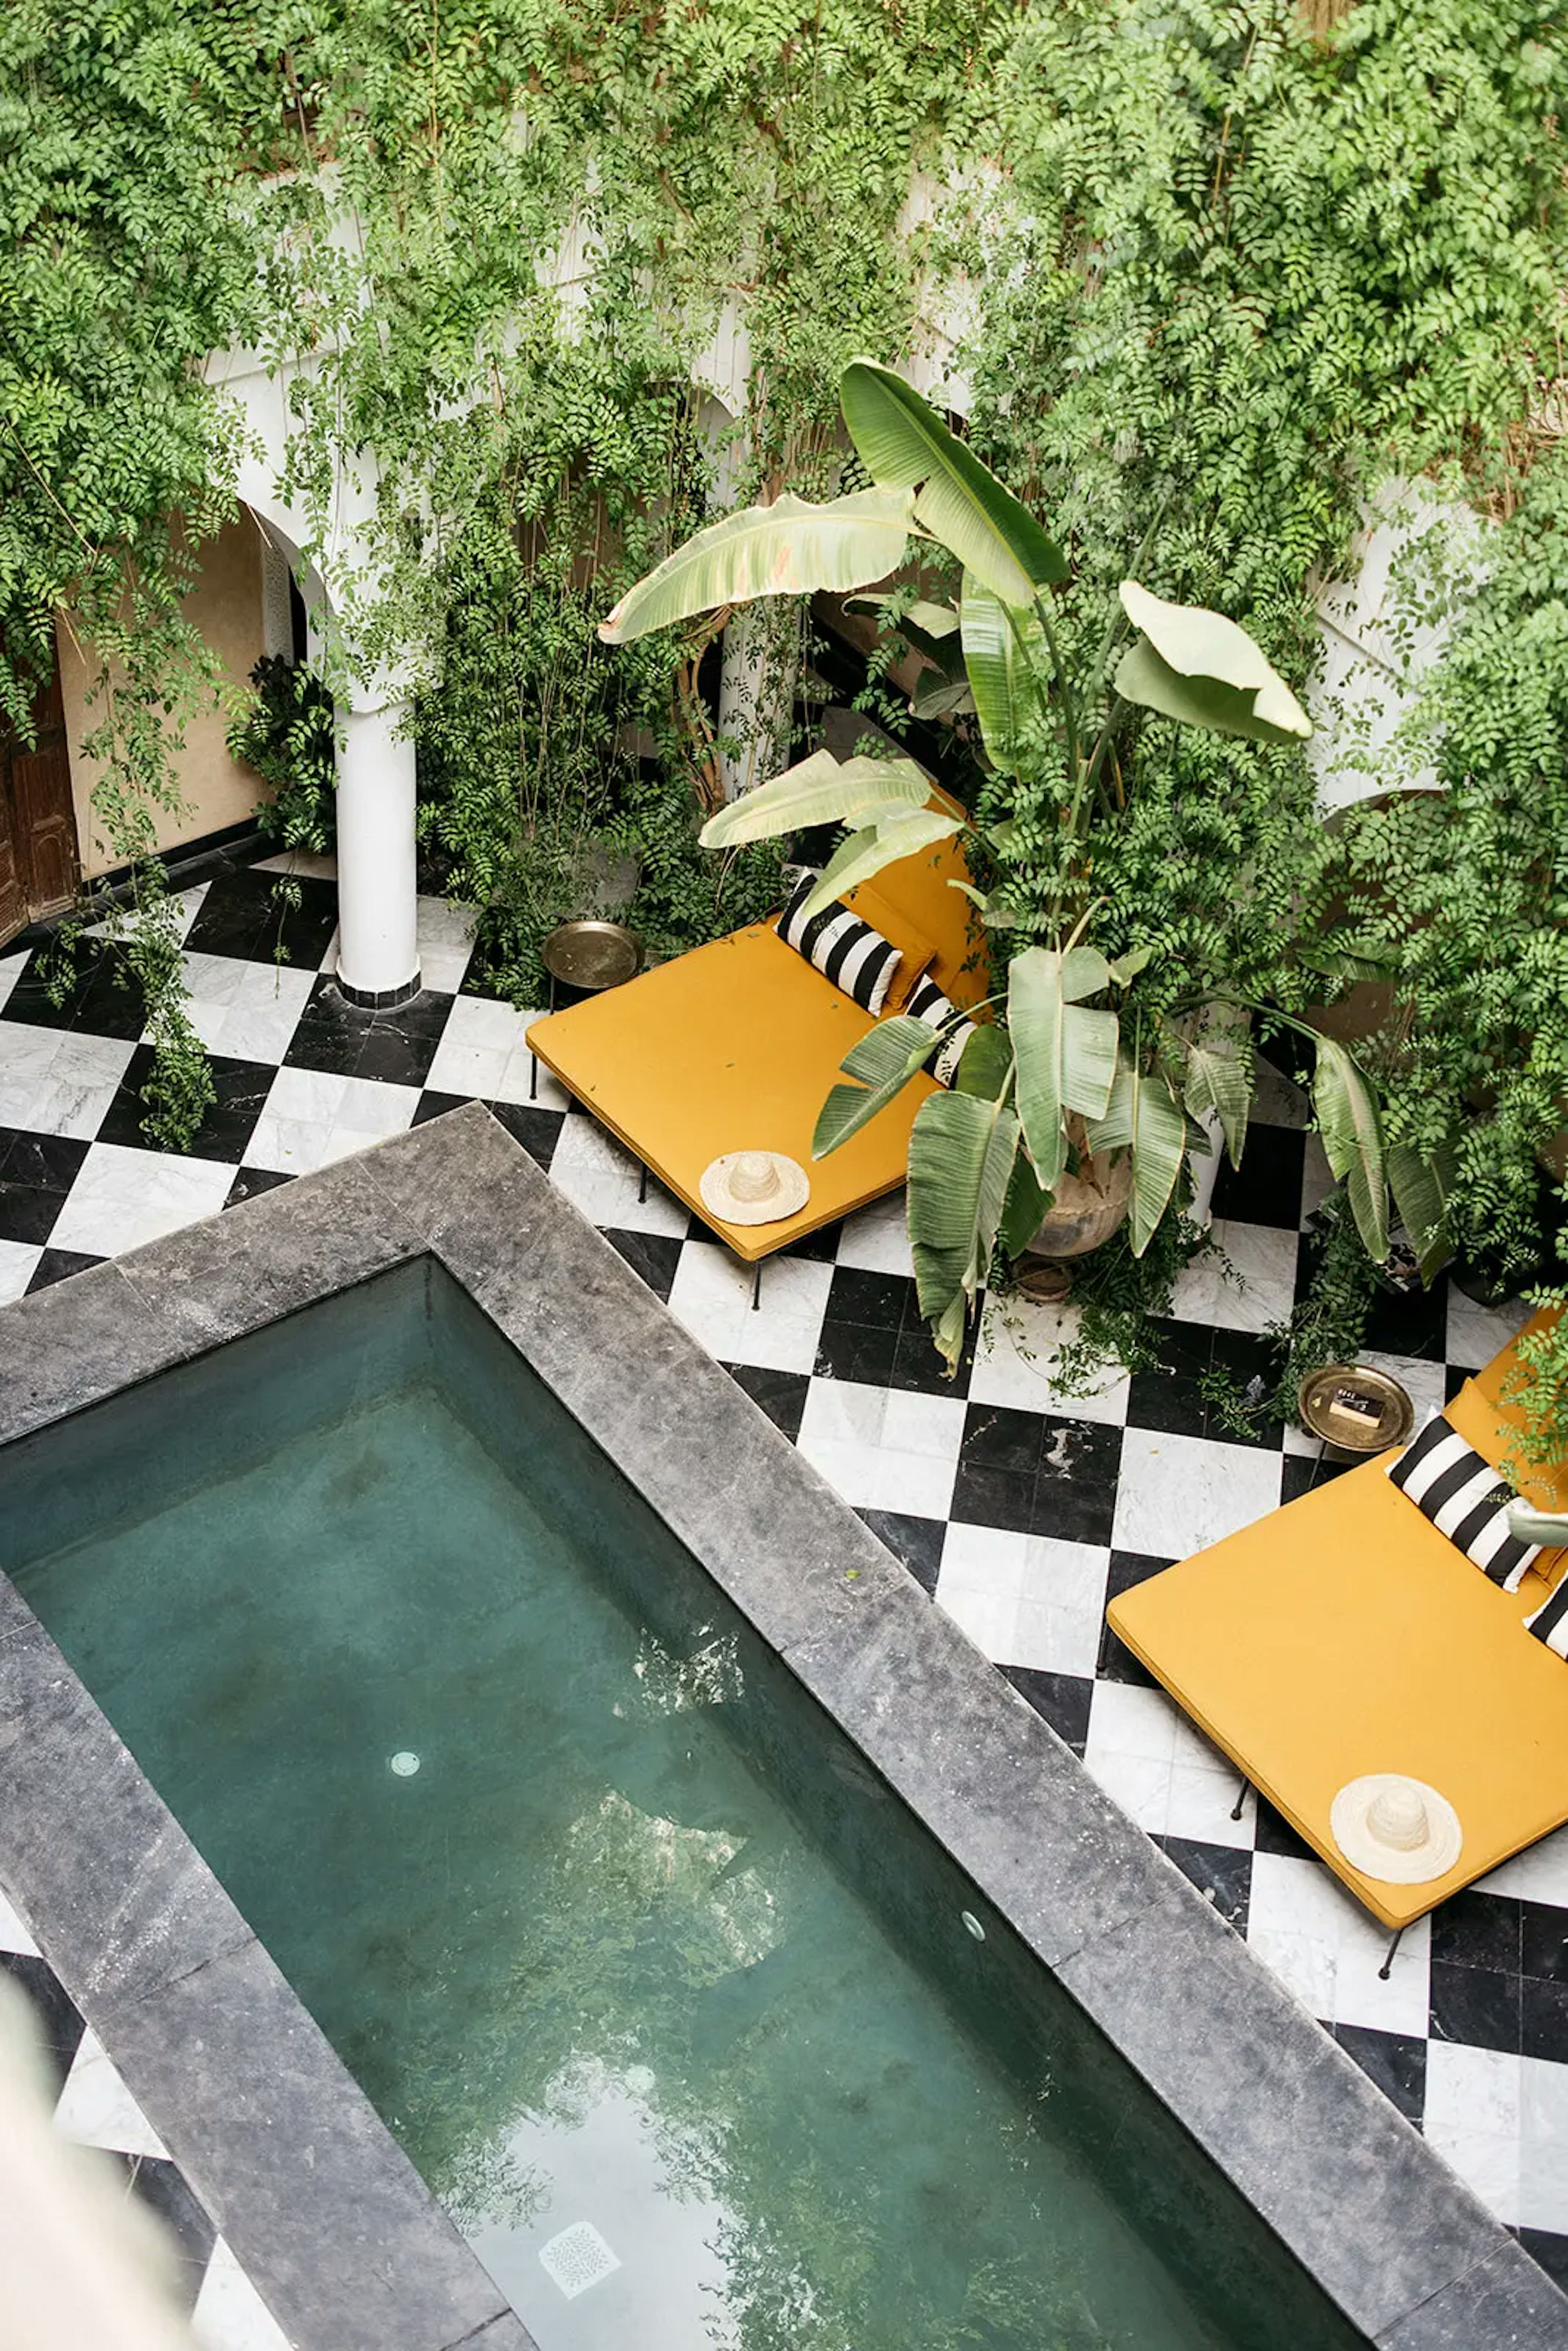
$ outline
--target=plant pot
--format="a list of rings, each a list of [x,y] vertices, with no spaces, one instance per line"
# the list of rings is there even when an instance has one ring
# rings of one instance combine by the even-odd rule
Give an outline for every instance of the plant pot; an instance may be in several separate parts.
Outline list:
[[[1103,1246],[1119,1228],[1128,1214],[1132,1180],[1131,1158],[1125,1154],[1082,1159],[1080,1175],[1064,1173],[1057,1186],[1052,1205],[1028,1245],[1029,1254],[1059,1261],[1078,1259]]]

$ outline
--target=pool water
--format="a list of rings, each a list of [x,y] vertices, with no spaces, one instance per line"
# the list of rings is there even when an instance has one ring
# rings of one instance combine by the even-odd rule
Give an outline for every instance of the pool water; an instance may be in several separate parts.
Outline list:
[[[448,1276],[422,1262],[183,1367],[0,1455],[0,1557],[545,2351],[1175,2351],[1358,2341]]]

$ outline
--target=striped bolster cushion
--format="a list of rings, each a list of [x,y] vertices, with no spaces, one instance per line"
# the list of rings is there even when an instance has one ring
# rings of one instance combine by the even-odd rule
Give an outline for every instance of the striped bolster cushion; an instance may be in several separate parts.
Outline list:
[[[923,977],[914,987],[903,1008],[904,1016],[916,1018],[934,1029],[956,1017],[956,1008],[931,978]],[[951,1085],[967,1040],[975,1034],[975,1024],[964,1019],[945,1043],[933,1066],[933,1073],[942,1083]]]
[[[1508,1507],[1518,1499],[1495,1468],[1479,1456],[1440,1414],[1435,1414],[1387,1471],[1392,1480],[1448,1539],[1504,1591],[1516,1591],[1540,1547],[1521,1541],[1509,1531]]]
[[[802,919],[803,906],[821,876],[812,872],[801,882],[778,922],[778,935],[804,956],[821,973],[874,1018],[881,1010],[901,958],[900,951],[841,902],[834,902],[808,921]]]
[[[1568,1657],[1568,1573],[1564,1574],[1546,1602],[1525,1622],[1529,1630],[1560,1656]]]

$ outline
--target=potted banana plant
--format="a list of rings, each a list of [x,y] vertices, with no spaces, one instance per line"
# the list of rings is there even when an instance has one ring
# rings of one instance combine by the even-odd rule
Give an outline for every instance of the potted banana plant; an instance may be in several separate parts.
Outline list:
[[[843,420],[873,486],[817,505],[787,494],[703,528],[626,593],[599,629],[613,643],[768,596],[859,591],[892,578],[925,542],[947,550],[962,574],[956,605],[921,604],[914,640],[933,650],[945,709],[973,706],[991,768],[1021,778],[1044,742],[1060,781],[1055,899],[1042,924],[1009,941],[1006,893],[969,889],[991,950],[1011,946],[951,1085],[923,1102],[911,1129],[906,1209],[921,1308],[951,1365],[998,1247],[1015,1257],[1029,1245],[1067,1183],[1124,1189],[1131,1246],[1140,1255],[1180,1196],[1184,1166],[1215,1137],[1239,1165],[1253,1090],[1243,999],[1196,992],[1179,1021],[1142,1006],[1137,984],[1154,948],[1109,956],[1094,943],[1093,831],[1109,816],[1104,775],[1120,725],[1136,708],[1216,733],[1276,744],[1302,742],[1312,729],[1292,692],[1246,632],[1218,612],[1165,601],[1135,579],[1124,580],[1088,675],[1070,677],[1059,643],[1053,595],[1071,578],[1067,557],[1033,516],[900,376],[870,360],[853,360],[841,381]],[[982,832],[933,798],[929,779],[910,759],[836,758],[820,751],[712,816],[700,838],[716,851],[830,822],[847,828],[808,904],[810,914],[896,861],[964,833],[977,872],[1010,852],[1007,822]],[[1440,1183],[1410,1155],[1385,1152],[1373,1086],[1343,1045],[1267,1007],[1314,1049],[1313,1102],[1325,1148],[1372,1257],[1387,1257],[1391,1180],[1404,1223],[1429,1264],[1446,1254]],[[812,1148],[821,1157],[879,1114],[941,1049],[947,1033],[904,1014],[881,1020],[848,1054],[821,1113]]]

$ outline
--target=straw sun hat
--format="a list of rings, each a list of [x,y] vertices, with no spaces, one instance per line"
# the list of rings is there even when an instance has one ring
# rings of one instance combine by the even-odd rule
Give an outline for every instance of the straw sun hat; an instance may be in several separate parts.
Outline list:
[[[1330,1817],[1332,1833],[1346,1862],[1367,1877],[1391,1884],[1421,1884],[1445,1876],[1459,1858],[1463,1834],[1454,1807],[1434,1788],[1405,1774],[1377,1773],[1358,1778],[1341,1789],[1333,1800]]]
[[[794,1216],[805,1206],[810,1196],[810,1182],[804,1169],[789,1156],[771,1151],[751,1150],[720,1155],[708,1165],[700,1178],[699,1192],[705,1207],[722,1221],[738,1225],[765,1225]]]

